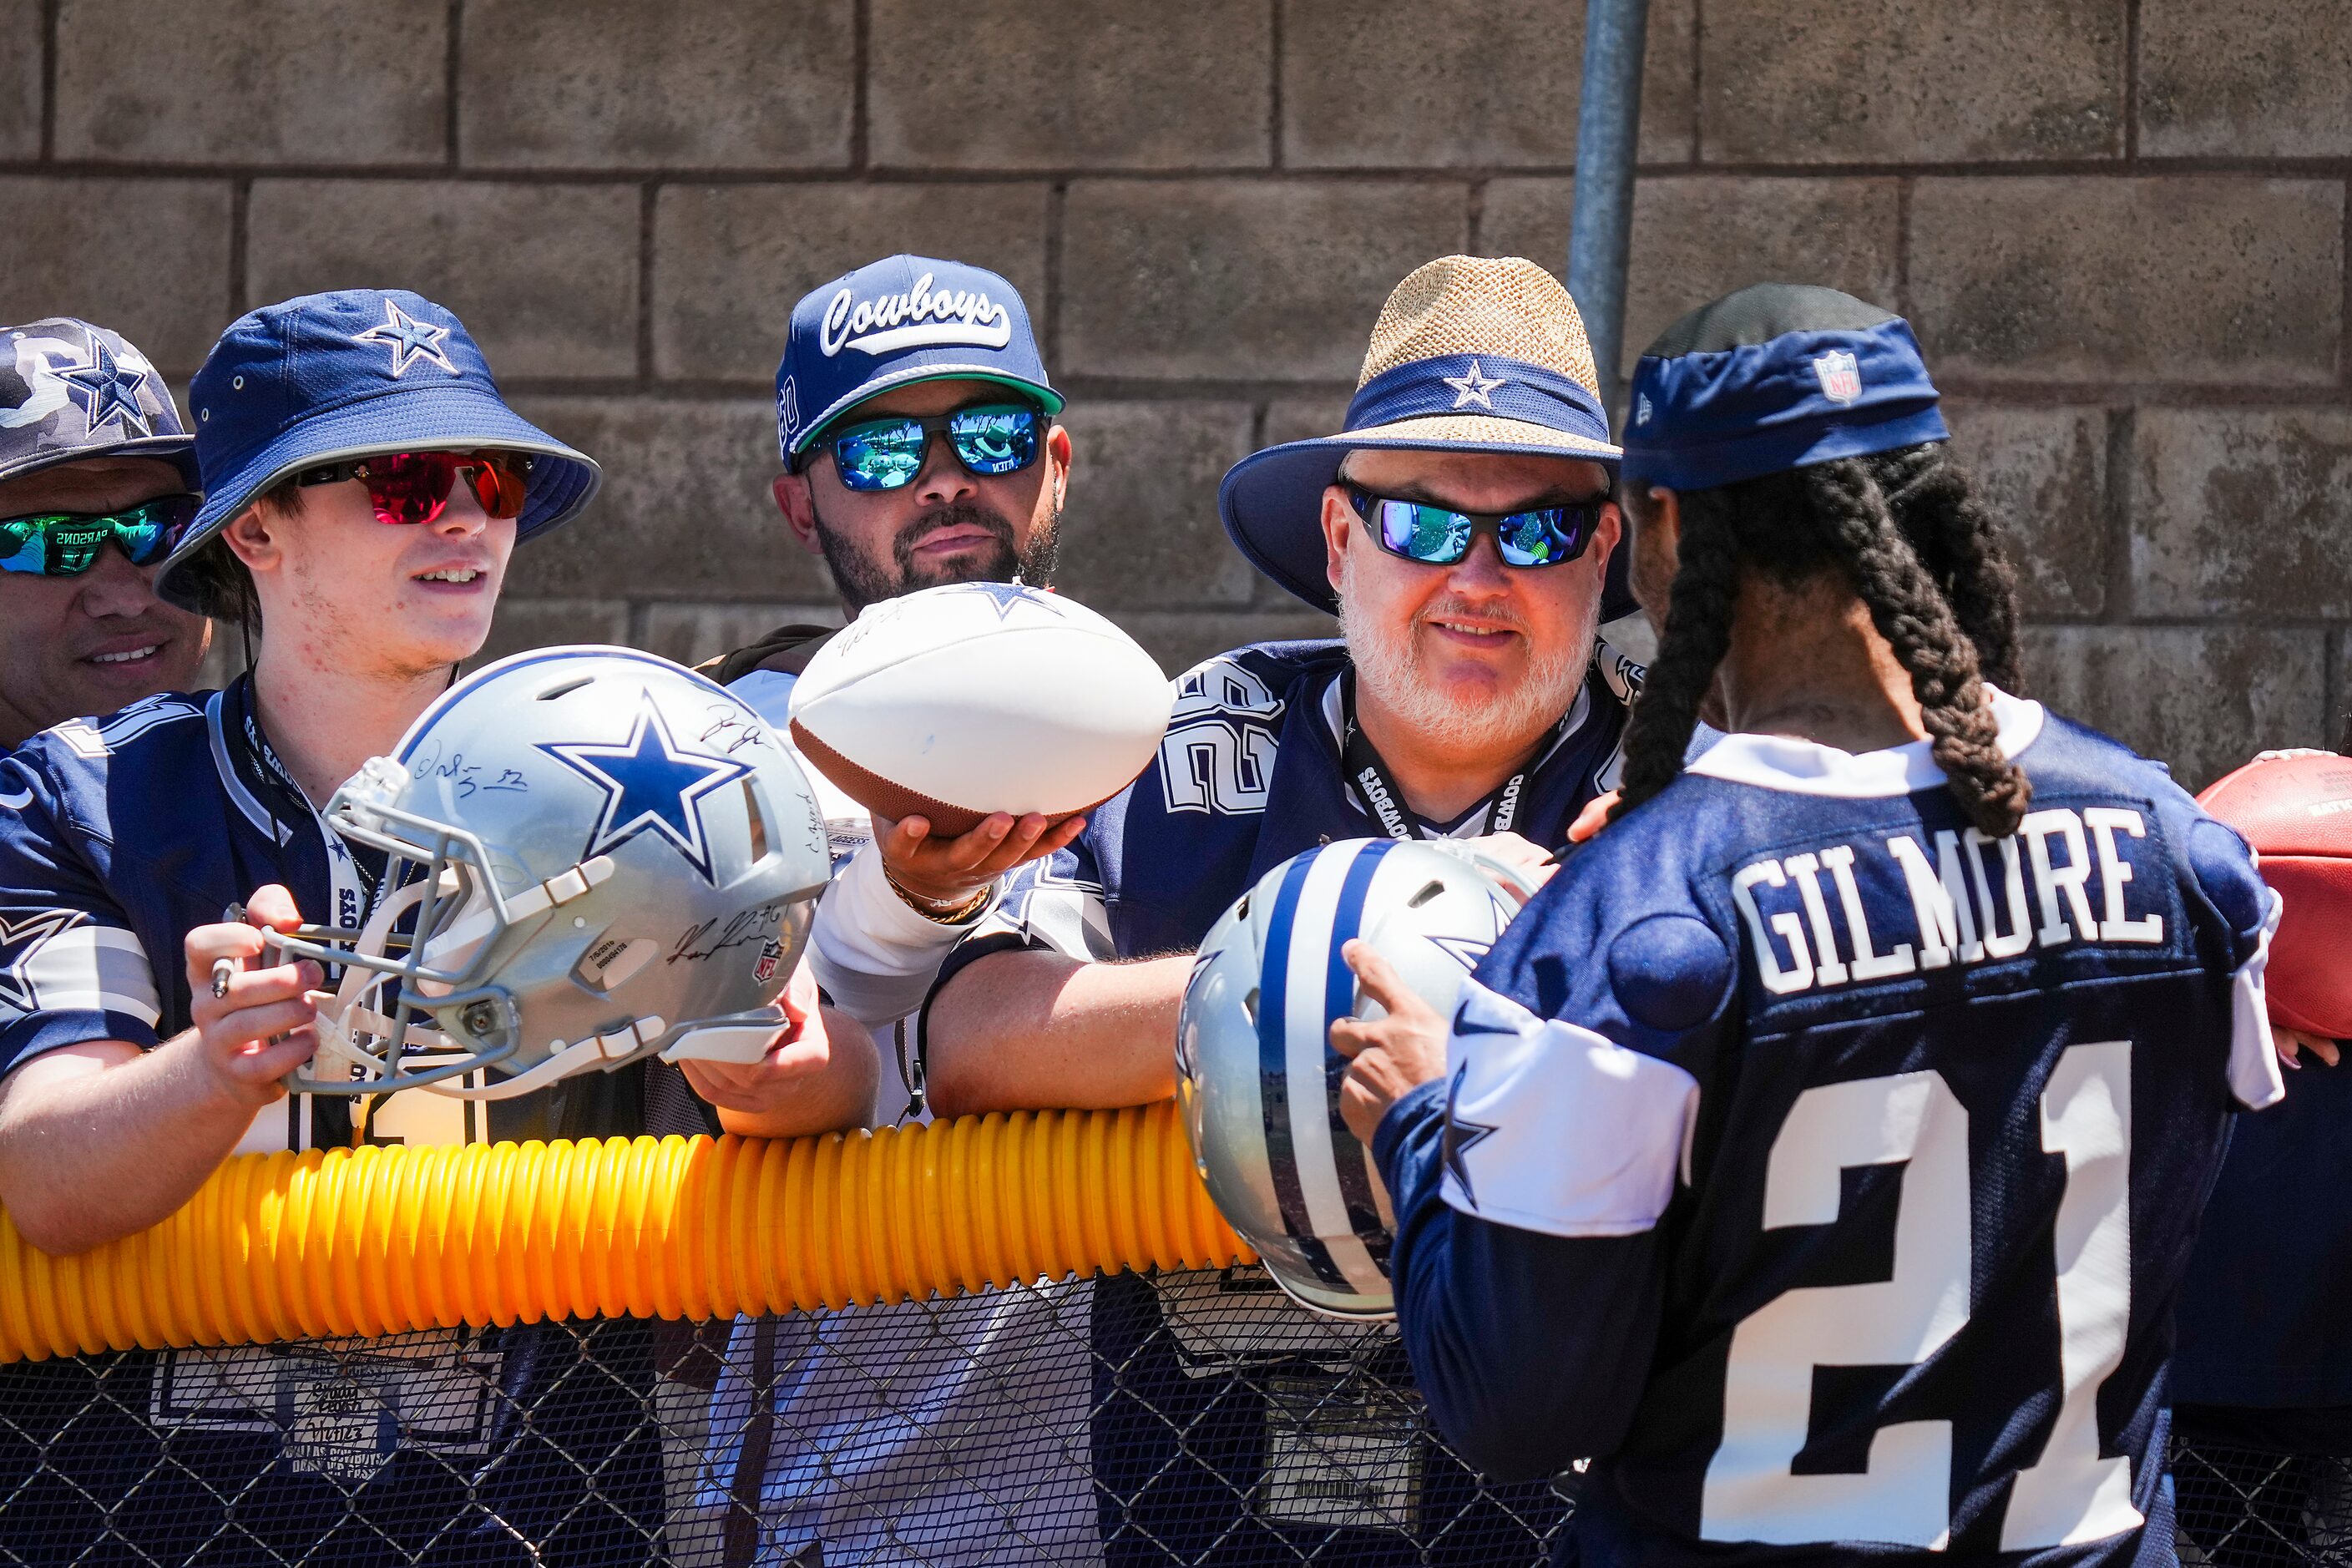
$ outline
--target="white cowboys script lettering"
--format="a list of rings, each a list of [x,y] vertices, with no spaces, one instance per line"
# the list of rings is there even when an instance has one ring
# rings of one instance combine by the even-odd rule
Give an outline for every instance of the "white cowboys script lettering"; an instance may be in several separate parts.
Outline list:
[[[2138,812],[2116,807],[2061,808],[2028,813],[2016,835],[1995,841],[1974,829],[1936,833],[1932,865],[1927,848],[1909,834],[1896,834],[1880,848],[1868,841],[1748,863],[1731,877],[1731,895],[1755,950],[1762,984],[1776,995],[1896,977],[1949,966],[2014,958],[2037,942],[2046,950],[2075,941],[2154,945],[2166,940],[2161,914],[2131,915],[2126,901],[2134,869],[2118,849],[2117,837],[2145,838],[2147,826]],[[1892,931],[1872,932],[1855,875],[1856,855],[1889,854],[1902,874],[1915,918],[1914,940],[1877,946]],[[1842,958],[1831,901],[1820,878],[1825,871],[1833,884],[1851,960]],[[1784,895],[1767,903],[1759,889],[1787,889],[1793,884],[1796,906]],[[2099,899],[2096,911],[2089,895],[2095,876]],[[1989,876],[1989,856],[1999,863]]]
[[[1009,310],[982,291],[932,291],[933,274],[924,273],[908,291],[857,302],[848,288],[839,290],[827,306],[821,326],[820,347],[828,359],[848,347],[876,355],[908,347],[959,343],[1003,349],[1012,336]]]

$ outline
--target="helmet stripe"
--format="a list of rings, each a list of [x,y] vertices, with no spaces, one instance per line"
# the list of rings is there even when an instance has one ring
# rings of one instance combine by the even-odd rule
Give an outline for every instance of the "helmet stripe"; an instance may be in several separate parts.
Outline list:
[[[1313,856],[1293,907],[1286,956],[1283,1030],[1287,1064],[1283,1080],[1296,1175],[1308,1226],[1349,1289],[1385,1296],[1390,1284],[1354,1231],[1332,1132],[1328,1064],[1336,1058],[1328,1041],[1329,970],[1340,944],[1356,931],[1363,906],[1360,886],[1350,900],[1349,889],[1360,873],[1366,878],[1393,846],[1385,839],[1330,846]]]
[[[1339,1110],[1339,1090],[1349,1063],[1328,1046],[1329,1024],[1351,1013],[1356,980],[1341,952],[1346,941],[1361,935],[1365,902],[1385,856],[1396,840],[1376,840],[1351,863],[1340,893],[1325,975],[1325,1095],[1333,1155],[1332,1165],[1349,1226],[1383,1277],[1387,1276],[1391,1239],[1378,1205],[1369,1152],[1348,1126]]]
[[[1261,996],[1255,1021],[1260,1049],[1260,1084],[1268,1170],[1286,1232],[1298,1244],[1316,1277],[1326,1284],[1344,1285],[1347,1278],[1315,1236],[1300,1179],[1289,1110],[1287,1030],[1291,949],[1301,893],[1311,869],[1325,857],[1312,855],[1298,857],[1288,864],[1268,921],[1266,945],[1261,962]]]

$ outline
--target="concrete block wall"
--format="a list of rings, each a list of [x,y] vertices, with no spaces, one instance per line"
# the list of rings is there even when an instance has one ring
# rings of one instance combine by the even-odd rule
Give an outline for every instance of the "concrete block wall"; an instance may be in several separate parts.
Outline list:
[[[118,325],[181,382],[237,310],[311,288],[404,283],[459,310],[520,405],[604,461],[610,482],[590,517],[520,556],[497,646],[605,637],[699,657],[827,600],[814,561],[790,548],[765,492],[775,468],[769,381],[796,295],[858,261],[901,247],[950,253],[1003,270],[1029,297],[1077,445],[1064,585],[1126,622],[1171,667],[1246,638],[1320,630],[1230,551],[1213,515],[1218,476],[1255,445],[1336,427],[1381,299],[1412,265],[1463,247],[1565,265],[1582,26],[1578,0],[973,0],[947,11],[912,0],[0,0],[0,320],[70,310]],[[2352,405],[2346,363],[2347,177],[2352,177],[2352,5],[2288,0],[1652,0],[1628,352],[1704,298],[1768,276],[1834,283],[1914,320],[1950,399],[1958,446],[2014,524],[2026,565],[2032,689],[2206,780],[2261,745],[2331,742],[2352,693]]]

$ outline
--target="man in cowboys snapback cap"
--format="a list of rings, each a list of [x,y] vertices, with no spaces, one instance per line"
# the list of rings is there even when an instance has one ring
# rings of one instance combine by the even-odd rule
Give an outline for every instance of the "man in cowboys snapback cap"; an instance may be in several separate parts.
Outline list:
[[[106,327],[59,316],[0,330],[0,752],[66,719],[110,712],[140,698],[192,685],[211,632],[204,618],[158,600],[152,588],[155,569],[200,502],[194,447],[163,378],[137,349]]]
[[[1473,840],[1531,867],[1560,842],[1580,807],[1614,783],[1627,699],[1640,672],[1619,656],[1596,660],[1596,633],[1620,524],[1612,492],[1616,464],[1584,328],[1566,290],[1534,262],[1455,256],[1428,263],[1401,282],[1380,314],[1342,432],[1256,453],[1227,474],[1220,500],[1228,532],[1255,564],[1307,604],[1339,614],[1343,638],[1244,647],[1186,674],[1159,763],[1097,812],[1071,847],[1013,878],[1002,905],[950,958],[925,1015],[929,1092],[940,1113],[1133,1105],[1172,1095],[1174,1031],[1193,952],[1217,917],[1272,867],[1324,841],[1362,837]],[[1113,1561],[1259,1562],[1296,1554],[1359,1563],[1498,1561],[1531,1541],[1511,1520],[1557,1521],[1557,1502],[1540,1486],[1496,1495],[1426,1441],[1392,1334],[1313,1320],[1252,1271],[1108,1279],[1096,1286],[1092,1352],[1106,1377],[1094,1422],[1095,1479],[1108,1500]],[[1350,1431],[1342,1475],[1301,1479],[1327,1417]],[[1335,1505],[1325,1488],[1339,1481],[1351,1499],[1416,1499]]]
[[[863,1309],[803,1345],[789,1320],[746,1320],[734,1332],[719,1408],[744,1406],[742,1454],[763,1453],[766,1550],[779,1559],[911,1555],[939,1562],[1084,1561],[1095,1547],[1094,1495],[1085,1465],[1034,1433],[1081,1427],[1090,1391],[1089,1369],[1066,1352],[1084,1334],[1087,1286],[1071,1283],[938,1302]],[[813,289],[797,303],[777,373],[778,443],[784,468],[772,494],[796,545],[823,558],[847,619],[879,601],[944,584],[1014,581],[1049,586],[1073,453],[1021,296],[1003,276],[955,260],[900,255],[872,262]],[[832,1000],[880,1035],[875,1122],[929,1120],[906,1016],[920,1003],[947,952],[988,908],[1002,871],[1064,846],[1082,825],[999,814],[956,838],[933,841],[922,818],[882,824],[811,768],[835,847],[836,873],[817,910],[807,963]],[[770,719],[786,745],[790,694],[801,670],[835,627],[794,624],[701,667]],[[799,1368],[765,1400],[763,1364]],[[866,1368],[887,1363],[893,1375],[878,1382]]]
[[[176,603],[243,621],[256,640],[251,669],[219,692],[163,696],[35,737],[0,766],[0,961],[22,983],[0,987],[0,1202],[33,1246],[75,1252],[152,1225],[182,1205],[229,1153],[347,1146],[356,1142],[450,1144],[644,1132],[647,1068],[642,1063],[484,1106],[415,1089],[371,1098],[285,1093],[279,1079],[314,1047],[317,964],[266,964],[261,930],[312,922],[357,930],[383,892],[384,861],[329,831],[319,810],[368,757],[388,753],[485,638],[511,550],[573,516],[597,488],[596,465],[512,412],[460,321],[413,292],[360,289],[303,297],[247,313],[223,334],[191,386],[197,457],[209,492],[163,564],[158,589]],[[163,1530],[240,1531],[310,1553],[348,1520],[363,1534],[429,1520],[439,1539],[506,1552],[515,1538],[637,1555],[662,1519],[658,1445],[623,1419],[651,1376],[652,1342],[643,1323],[439,1333],[352,1355],[344,1375],[373,1393],[352,1434],[303,1440],[353,1445],[369,1458],[323,1471],[262,1411],[309,1409],[304,1361],[261,1349],[144,1357],[109,1374],[131,1392],[61,1406],[42,1458],[111,1510],[131,1486]],[[856,1123],[870,1090],[871,1065],[845,1080],[763,1094],[750,1068],[733,1069],[739,1131],[801,1131]],[[133,1543],[163,1561],[187,1555],[160,1539]]]

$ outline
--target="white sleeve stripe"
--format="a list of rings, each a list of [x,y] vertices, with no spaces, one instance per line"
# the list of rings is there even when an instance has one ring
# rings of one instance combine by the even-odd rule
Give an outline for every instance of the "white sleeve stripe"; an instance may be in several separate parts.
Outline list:
[[[160,999],[152,969],[142,943],[132,932],[118,928],[86,924],[67,929],[38,942],[19,963],[15,974],[37,1012],[106,1011],[134,1016],[152,1027],[160,1018]]]
[[[2276,891],[2265,889],[2269,902],[2253,953],[2232,974],[2232,1028],[2229,1066],[2230,1085],[2235,1098],[2249,1110],[2262,1110],[2284,1099],[2285,1090],[2268,1016],[2264,975],[2272,940],[2283,913],[2284,900]]]
[[[1441,1192],[1462,1213],[1562,1237],[1624,1236],[1646,1232],[1663,1216],[1682,1168],[1699,1099],[1696,1079],[1672,1063],[1622,1047],[1593,1031],[1561,1020],[1543,1020],[1475,981],[1465,983],[1449,1049],[1449,1067],[1456,1075],[1447,1132],[1453,1157]]]

